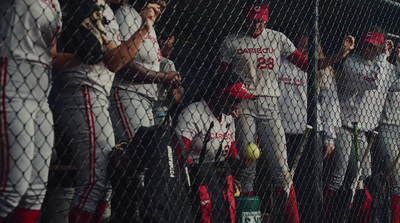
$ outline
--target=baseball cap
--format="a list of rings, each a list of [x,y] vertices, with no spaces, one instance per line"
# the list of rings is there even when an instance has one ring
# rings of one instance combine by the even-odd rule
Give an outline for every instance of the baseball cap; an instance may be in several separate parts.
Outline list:
[[[244,100],[245,99],[255,100],[256,98],[256,97],[248,93],[244,83],[237,83],[230,85],[223,89],[216,92],[218,94],[229,94],[235,97],[236,98]]]
[[[215,86],[214,92],[218,95],[225,94],[229,94],[239,99],[247,99],[254,100],[257,98],[256,97],[247,92],[247,90],[245,84],[243,80],[240,76],[235,73],[231,72],[226,72],[224,73],[216,74],[211,80],[211,84]]]
[[[361,37],[360,42],[368,42],[376,46],[378,46],[382,43],[384,42],[384,35],[378,32],[374,31],[367,31],[366,33],[365,31]]]
[[[262,20],[266,22],[268,21],[269,9],[268,7],[264,5],[250,4],[251,5],[246,5],[246,7],[244,9],[244,15],[248,18],[246,19],[255,20]]]

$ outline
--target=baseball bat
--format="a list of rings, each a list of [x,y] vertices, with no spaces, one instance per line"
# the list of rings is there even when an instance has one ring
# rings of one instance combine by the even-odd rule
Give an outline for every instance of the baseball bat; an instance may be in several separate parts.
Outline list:
[[[206,153],[207,148],[207,144],[210,140],[211,130],[213,128],[214,124],[213,120],[210,124],[209,128],[206,133],[205,138],[203,142],[203,146],[201,152],[200,151],[199,164],[201,165],[204,161]]]
[[[351,188],[352,192],[351,203],[349,204],[353,204],[355,193],[359,183],[359,178],[361,177],[363,166],[365,166],[366,160],[367,162],[368,155],[374,143],[375,139],[378,134],[378,132],[377,131],[373,131],[373,134],[370,139],[366,150],[360,164],[359,156],[357,162],[358,166],[358,171],[356,177],[352,183]],[[358,153],[359,153],[358,148],[356,148]],[[358,147],[358,143],[357,141],[357,145]],[[357,140],[357,139],[358,138],[354,139]],[[357,155],[358,157],[359,155],[359,154]]]
[[[304,133],[300,142],[299,148],[298,149],[296,153],[295,159],[292,166],[290,173],[291,177],[293,178],[296,169],[301,158],[302,154],[304,150],[304,148],[308,140],[309,136],[310,133],[313,127],[311,125],[307,125]]]

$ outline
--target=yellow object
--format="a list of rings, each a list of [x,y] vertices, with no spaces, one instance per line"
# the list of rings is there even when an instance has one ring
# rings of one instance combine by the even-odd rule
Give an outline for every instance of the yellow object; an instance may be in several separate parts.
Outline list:
[[[235,190],[236,190],[234,194],[234,197],[239,197],[241,193],[237,185],[235,185]]]
[[[245,147],[244,154],[245,158],[249,160],[258,160],[260,156],[260,151],[259,147],[255,144],[254,143],[250,143],[249,145]]]

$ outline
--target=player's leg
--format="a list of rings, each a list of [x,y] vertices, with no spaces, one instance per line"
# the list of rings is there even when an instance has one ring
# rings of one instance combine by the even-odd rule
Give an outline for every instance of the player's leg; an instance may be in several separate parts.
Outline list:
[[[335,147],[336,147],[334,154],[335,158],[334,168],[332,175],[328,181],[328,184],[324,191],[324,206],[327,222],[333,221],[333,218],[338,219],[342,219],[350,206],[351,190],[350,185],[356,177],[358,169],[356,158],[356,151],[354,145],[354,134],[351,128],[341,128],[338,134]],[[359,132],[358,142],[359,144],[359,159],[361,160],[366,150],[367,142],[364,132]],[[362,176],[365,177],[370,175],[371,171],[369,167],[370,163],[370,156],[369,156],[365,166],[360,168],[364,169]]]
[[[250,111],[247,107],[247,101],[243,101],[240,107],[239,114],[239,118],[235,121],[236,127],[236,134],[235,132],[236,139],[236,143],[238,154],[242,154],[245,147],[251,143],[256,143],[256,125],[254,117],[251,115]],[[253,194],[254,186],[254,181],[256,173],[256,161],[249,167],[245,168],[241,168],[238,172],[235,177],[239,180],[242,188],[241,194],[245,196]]]
[[[150,126],[154,125],[154,121],[153,104],[150,100],[143,96],[134,92],[118,89],[113,89],[111,101],[111,105],[109,110],[112,118],[112,122],[114,127],[116,142],[129,141],[134,135],[140,126]]]
[[[356,151],[351,151],[350,157],[349,166],[345,177],[344,184],[349,185],[346,187],[350,187],[351,183],[355,181],[360,167],[362,169],[362,173],[359,179],[362,181],[371,176],[372,171],[371,170],[371,156],[370,151],[367,155],[367,159],[365,165],[358,167],[357,164],[355,154],[356,156]],[[364,189],[360,191],[364,193],[362,199],[358,201],[353,202],[360,202],[356,204],[358,205],[353,205],[352,210],[354,214],[355,221],[360,222],[370,222],[372,218],[372,210],[371,205],[372,199],[367,186],[364,185]],[[368,145],[368,141],[365,132],[359,131],[358,137],[359,147],[359,157],[360,163],[363,158],[366,152]],[[349,207],[350,203],[342,205],[348,207]]]
[[[385,159],[386,169],[389,171],[397,156],[400,150],[400,127],[392,125],[386,125],[382,124],[379,128],[379,147],[381,151],[383,159]],[[393,171],[391,178],[390,184],[391,188],[390,193],[391,199],[391,223],[400,223],[400,164],[397,162]]]
[[[38,219],[40,210],[46,193],[46,187],[48,179],[48,174],[54,139],[53,128],[53,118],[47,103],[47,100],[43,100],[39,106],[40,106],[37,112],[32,115],[35,119],[34,131],[35,129],[34,143],[35,145],[34,156],[31,163],[32,164],[31,177],[27,191],[21,200],[16,211],[12,216],[11,222],[34,222]]]
[[[334,157],[334,161],[333,166],[329,166],[328,168],[333,168],[331,175],[328,180],[326,188],[324,188],[324,206],[325,216],[326,222],[332,222],[342,206],[338,206],[337,201],[340,197],[338,194],[341,187],[344,181],[345,176],[349,162],[350,157],[350,153],[353,147],[354,142],[353,139],[353,134],[350,129],[340,128],[337,137],[335,146]]]
[[[29,186],[29,183],[31,179],[32,167],[31,163],[34,156],[34,146],[33,139],[35,134],[33,117],[32,115],[38,107],[37,102],[15,98],[12,100],[3,100],[2,113],[3,114],[0,118],[2,135],[0,143],[1,143],[0,152],[1,150],[0,161],[0,216],[3,218],[7,217],[19,204],[21,199],[25,194]],[[29,212],[29,210],[24,211]]]
[[[80,90],[72,89],[65,89],[55,104],[53,112],[55,117],[57,129],[62,132],[63,142],[67,143],[72,151],[74,164],[77,169],[77,184],[72,204],[72,208],[69,215],[71,222],[90,222],[95,220],[96,211],[101,209],[102,205],[107,201],[104,198],[110,194],[110,188],[108,182],[107,162],[111,147],[115,144],[114,137],[107,109],[108,102],[106,96],[99,92],[86,86],[81,86]]]
[[[257,109],[259,117],[256,121],[257,125],[257,134],[259,137],[260,145],[262,153],[267,163],[274,182],[277,196],[277,204],[275,210],[277,211],[274,215],[274,217],[280,217],[284,216],[284,222],[299,222],[296,197],[293,185],[293,182],[290,175],[288,165],[285,133],[281,121],[276,97],[266,97],[264,98],[258,99]],[[284,213],[282,215],[278,213]]]

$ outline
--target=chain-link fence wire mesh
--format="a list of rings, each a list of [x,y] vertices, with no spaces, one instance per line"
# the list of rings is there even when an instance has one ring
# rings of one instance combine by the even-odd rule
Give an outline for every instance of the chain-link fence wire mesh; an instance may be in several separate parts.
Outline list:
[[[399,162],[398,135],[400,130],[398,82],[399,62],[399,2],[386,0],[355,1],[227,1],[128,1],[122,2],[43,0],[6,0],[0,2],[0,71],[2,83],[0,181],[0,222],[229,222],[398,222],[400,218]]]

